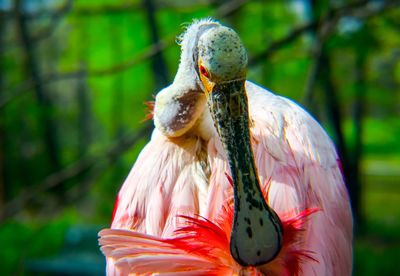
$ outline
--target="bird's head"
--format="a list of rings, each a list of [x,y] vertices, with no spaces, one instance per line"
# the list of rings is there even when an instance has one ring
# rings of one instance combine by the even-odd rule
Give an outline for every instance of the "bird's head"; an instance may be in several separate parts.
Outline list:
[[[246,76],[247,64],[247,52],[236,32],[229,28],[224,26],[217,26],[206,31],[199,39],[197,47],[198,56],[197,59],[197,72],[207,94],[212,93],[215,86],[222,84],[232,83],[230,82],[240,81],[244,82]]]
[[[193,49],[193,53],[194,67],[203,90],[206,96],[210,112],[214,121],[214,124],[222,140],[233,138],[228,137],[221,126],[221,120],[217,120],[222,117],[237,118],[241,117],[246,121],[247,113],[247,98],[245,90],[245,85],[248,59],[246,50],[240,38],[236,32],[230,28],[221,25],[215,22],[211,22],[215,24],[207,25],[199,25],[196,43]],[[205,24],[211,24],[206,21]],[[226,140],[227,143],[232,140]]]
[[[192,22],[180,38],[181,49],[182,49],[179,68],[173,83],[158,93],[156,98],[154,110],[154,121],[158,130],[168,137],[178,137],[199,126],[203,129],[196,129],[198,135],[207,140],[211,137],[214,130],[210,124],[208,114],[205,110],[207,101],[212,116],[217,109],[212,103],[212,98],[222,95],[229,96],[239,93],[244,94],[244,87],[247,63],[247,53],[238,35],[231,29],[209,19],[205,19]],[[197,122],[203,120],[207,123],[196,124]],[[213,123],[218,131],[217,123]]]

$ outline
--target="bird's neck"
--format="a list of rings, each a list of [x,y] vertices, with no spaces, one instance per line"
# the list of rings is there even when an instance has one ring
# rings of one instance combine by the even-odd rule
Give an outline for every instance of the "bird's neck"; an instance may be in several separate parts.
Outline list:
[[[221,89],[225,93],[214,93],[210,96],[208,104],[210,105],[214,122],[222,143],[226,152],[231,171],[233,183],[236,184],[235,195],[239,192],[252,193],[248,196],[258,195],[256,196],[262,196],[260,185],[254,159],[250,138],[248,107],[247,96],[244,92],[244,87],[237,87],[245,84],[242,82],[236,82],[231,93],[227,94],[225,89]]]
[[[282,227],[279,219],[275,213],[266,203],[260,188],[260,183],[257,172],[250,140],[249,120],[247,98],[244,87],[244,81],[240,81],[228,84],[230,89],[222,87],[215,89],[216,93],[212,93],[209,98],[210,109],[218,132],[227,155],[231,171],[234,189],[235,208],[232,228],[231,241],[231,254],[241,265],[257,265],[265,263],[274,258],[278,253],[281,245],[282,231]],[[218,91],[223,91],[223,93],[218,93]]]
[[[216,128],[218,132],[223,145],[226,152],[231,171],[233,183],[238,185],[234,192],[236,194],[240,191],[253,191],[257,193],[261,193],[260,186],[251,145],[249,127],[249,120],[247,102],[247,97],[245,93],[228,94],[214,94],[210,96],[215,98],[208,104],[220,105],[212,108],[219,113],[213,114]],[[224,97],[227,99],[220,99]],[[226,102],[229,104],[222,104]]]

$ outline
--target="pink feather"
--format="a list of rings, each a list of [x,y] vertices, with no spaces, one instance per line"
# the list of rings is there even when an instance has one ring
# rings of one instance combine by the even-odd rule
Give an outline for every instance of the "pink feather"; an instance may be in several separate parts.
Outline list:
[[[294,271],[302,271],[302,275],[351,275],[352,265],[352,220],[349,201],[334,146],[326,134],[316,121],[300,107],[289,100],[275,95],[250,82],[246,82],[251,123],[251,136],[254,155],[264,195],[271,206],[283,220],[289,221],[293,218],[316,208],[321,211],[300,218],[302,231],[298,231],[299,247],[291,253],[298,252],[301,261],[295,262],[285,259],[278,259],[281,264],[298,263],[287,268],[276,275],[293,275]],[[232,187],[226,175],[230,175],[229,168],[221,142],[217,136],[212,136],[207,142],[197,135],[190,135],[179,138],[169,139],[155,129],[150,141],[142,151],[120,191],[112,225],[112,229],[127,229],[162,239],[162,245],[169,239],[177,239],[176,230],[188,226],[188,217],[192,218],[198,215],[197,220],[204,222],[203,218],[222,229],[225,234],[230,229],[230,225],[220,224],[219,219],[226,205],[226,199],[232,197]],[[119,275],[119,271],[113,267],[112,261],[108,260],[108,275]],[[202,169],[205,162],[208,170]],[[208,259],[200,259],[204,263]],[[168,267],[168,261],[163,264]]]
[[[181,216],[185,221],[186,225],[176,230],[173,237],[164,239],[130,230],[108,229],[100,231],[100,242],[102,251],[106,256],[114,259],[117,267],[125,274],[133,273],[142,274],[149,272],[165,275],[172,273],[189,273],[185,275],[264,275],[300,275],[301,269],[300,264],[308,261],[317,262],[313,257],[313,252],[302,249],[302,236],[304,232],[304,224],[317,209],[307,209],[296,215],[290,214],[281,217],[284,229],[283,246],[278,256],[269,264],[259,267],[242,267],[236,263],[230,254],[229,240],[233,216],[232,198],[224,204],[216,223],[200,216],[191,217],[187,216]]]

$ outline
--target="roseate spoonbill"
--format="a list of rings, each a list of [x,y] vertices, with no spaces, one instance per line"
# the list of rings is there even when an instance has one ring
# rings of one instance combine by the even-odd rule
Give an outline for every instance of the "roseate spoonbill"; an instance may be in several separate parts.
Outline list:
[[[352,221],[349,201],[334,146],[320,125],[306,112],[292,101],[276,95],[246,80],[247,53],[237,33],[213,20],[206,19],[195,22],[188,27],[181,40],[182,53],[179,68],[173,83],[157,94],[154,109],[155,128],[150,141],[140,154],[118,195],[111,229],[100,231],[100,242],[103,252],[108,258],[107,274],[151,274],[208,275],[212,274],[269,275],[350,275],[352,266]]]

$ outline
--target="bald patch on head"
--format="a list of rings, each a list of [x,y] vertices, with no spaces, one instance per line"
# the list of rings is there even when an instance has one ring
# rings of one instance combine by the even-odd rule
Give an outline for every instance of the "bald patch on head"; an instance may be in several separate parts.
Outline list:
[[[247,63],[248,59],[246,50],[236,32],[229,28],[222,26],[218,26],[207,31],[200,37],[198,45],[199,59],[203,66],[207,69],[210,74],[210,79],[216,82],[227,81],[244,78],[246,74]]]

